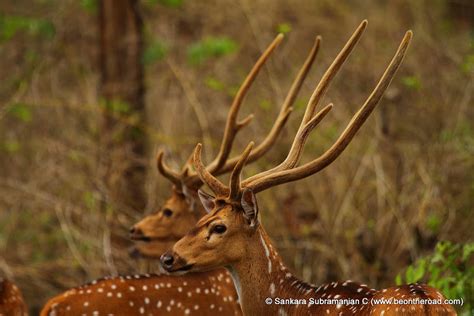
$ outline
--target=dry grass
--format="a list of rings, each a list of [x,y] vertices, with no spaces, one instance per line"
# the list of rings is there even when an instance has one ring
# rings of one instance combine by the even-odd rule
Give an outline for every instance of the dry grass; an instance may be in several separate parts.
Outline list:
[[[369,29],[330,89],[323,103],[334,102],[335,108],[311,139],[305,153],[305,160],[318,155],[331,144],[373,87],[407,29],[413,29],[415,37],[404,64],[378,109],[343,155],[326,170],[314,177],[261,194],[260,203],[265,225],[289,264],[306,280],[316,282],[348,278],[379,286],[392,284],[396,274],[418,257],[432,250],[433,241],[446,239],[458,242],[472,240],[474,183],[473,70],[466,65],[474,53],[473,26],[445,1],[390,1],[389,5],[376,1],[294,1],[290,7],[286,1],[265,0],[187,1],[178,9],[143,4],[147,41],[159,40],[167,44],[168,52],[164,59],[146,68],[148,125],[143,127],[149,138],[148,181],[149,211],[167,197],[169,184],[154,171],[154,154],[160,145],[169,148],[178,165],[185,160],[196,142],[205,139],[208,153],[215,151],[231,96],[259,54],[275,34],[279,24],[288,23],[292,30],[250,92],[241,115],[254,111],[256,119],[237,141],[236,154],[250,140],[268,130],[295,74],[317,34],[323,35],[322,49],[297,103],[297,109],[277,147],[260,162],[245,169],[248,175],[272,166],[284,156],[311,91],[330,62],[361,19],[369,19]],[[100,212],[102,191],[98,122],[101,114],[96,93],[98,84],[96,17],[79,6],[77,1],[18,1],[0,4],[1,12],[52,20],[57,33],[52,40],[20,33],[10,40],[0,43],[2,83],[0,93],[0,273],[14,278],[23,290],[28,302],[35,310],[50,296],[65,288],[117,271],[122,273],[153,268],[153,264],[131,262],[125,250],[111,247],[109,227],[116,227],[114,234],[126,237],[127,228],[143,214],[135,213]],[[194,66],[186,62],[186,47],[208,35],[229,37],[239,44],[238,52]],[[11,104],[25,104],[32,119],[10,112]],[[223,84],[223,89],[218,91],[206,85],[210,77]]]

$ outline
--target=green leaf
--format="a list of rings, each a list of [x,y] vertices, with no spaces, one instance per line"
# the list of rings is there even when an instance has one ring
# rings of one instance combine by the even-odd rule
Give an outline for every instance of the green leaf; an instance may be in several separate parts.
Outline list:
[[[8,113],[17,119],[25,123],[28,123],[32,121],[32,113],[30,109],[27,104],[21,103],[17,103],[10,105],[7,111]]]
[[[81,0],[80,3],[81,7],[86,11],[90,13],[94,14],[98,12],[98,1],[96,0]]]
[[[423,259],[422,259],[418,261],[418,266],[414,269],[413,276],[413,281],[411,282],[417,282],[421,280],[424,276],[425,272],[425,262],[427,262]]]
[[[18,141],[14,140],[6,140],[3,144],[3,146],[2,146],[4,150],[5,151],[9,153],[15,153],[19,151],[21,147],[20,143]]]
[[[4,41],[13,38],[16,34],[20,32],[24,32],[32,36],[41,36],[45,38],[50,39],[55,36],[55,28],[53,24],[49,21],[44,19],[40,19],[32,18],[21,16],[4,16],[0,15],[0,40]]]
[[[178,8],[182,6],[184,2],[184,0],[148,0],[148,3],[154,5],[158,4],[158,3],[165,6],[173,8]]]
[[[206,86],[214,90],[219,91],[223,91],[225,87],[224,83],[213,77],[207,77],[205,80],[205,82]]]
[[[142,57],[142,61],[144,65],[150,65],[156,63],[156,62],[161,60],[165,57],[167,52],[167,48],[165,44],[162,42],[158,40],[157,40],[147,47],[146,48],[144,52]]]
[[[462,71],[467,74],[468,74],[474,71],[474,54],[470,54],[466,56],[461,66]]]
[[[264,110],[269,111],[272,106],[272,102],[270,100],[264,99],[265,100],[261,100],[261,102],[259,104],[260,108],[262,108]]]
[[[236,42],[226,37],[208,37],[200,41],[195,43],[190,46],[187,50],[187,57],[189,63],[195,65],[199,65],[211,58],[221,57],[230,54],[234,52],[239,48]]]
[[[51,39],[55,37],[56,31],[54,26],[51,22],[44,20],[32,20],[29,24],[29,31],[31,35],[40,35],[45,38],[47,39]]]
[[[401,82],[402,80],[402,84],[406,86],[406,87],[417,91],[421,89],[421,84],[420,79],[414,76],[404,76],[406,77],[402,77]]]
[[[277,25],[277,29],[276,29],[278,33],[286,34],[290,32],[292,29],[291,25],[288,23],[282,23]]]
[[[96,205],[96,200],[93,192],[88,191],[84,193],[83,198],[85,204],[88,209],[94,209],[94,208]]]
[[[463,248],[462,261],[467,261],[469,258],[470,260],[471,255],[474,254],[474,243],[466,243]]]
[[[413,283],[414,277],[414,270],[413,266],[410,265],[407,269],[405,273],[406,282],[409,283]]]
[[[429,215],[426,221],[426,225],[429,230],[434,233],[436,233],[438,232],[440,227],[441,227],[441,220],[436,214],[433,214]]]
[[[124,114],[129,113],[131,109],[129,104],[126,102],[118,99],[114,99],[112,100],[101,100],[100,105],[101,106],[105,109],[114,113],[120,114]]]
[[[401,285],[403,282],[401,274],[400,273],[398,274],[397,275],[395,279],[396,285]]]

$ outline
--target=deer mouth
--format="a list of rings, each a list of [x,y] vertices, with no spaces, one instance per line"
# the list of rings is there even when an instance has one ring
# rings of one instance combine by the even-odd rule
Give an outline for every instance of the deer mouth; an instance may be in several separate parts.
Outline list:
[[[172,271],[169,272],[183,272],[191,270],[194,265],[195,264],[189,264],[185,265],[179,268]]]
[[[176,241],[180,238],[177,239],[177,238],[173,236],[158,237],[150,237],[145,235],[131,234],[129,236],[130,240],[134,241],[138,241],[148,243],[156,241],[157,242],[167,242]]]
[[[161,266],[167,273],[176,275],[180,275],[184,274],[189,271],[193,268],[194,264],[186,264],[186,265],[179,267],[167,267]]]
[[[130,234],[129,238],[133,241],[137,241],[150,242],[152,239],[149,237],[142,235]]]
[[[184,261],[181,257],[171,254],[173,253],[167,252],[160,257],[160,261],[162,268],[166,271],[171,274],[178,274],[186,272],[191,270],[194,266],[194,264],[187,263],[185,259]]]

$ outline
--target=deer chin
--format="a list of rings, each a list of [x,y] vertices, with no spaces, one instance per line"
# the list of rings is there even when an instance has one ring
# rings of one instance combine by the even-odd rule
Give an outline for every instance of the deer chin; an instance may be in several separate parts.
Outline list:
[[[130,258],[135,259],[143,258],[144,257],[140,250],[137,247],[133,246],[128,249],[128,254]]]
[[[194,264],[188,264],[181,266],[177,267],[173,267],[166,269],[168,268],[161,267],[167,274],[172,275],[183,275],[189,272],[192,272]]]

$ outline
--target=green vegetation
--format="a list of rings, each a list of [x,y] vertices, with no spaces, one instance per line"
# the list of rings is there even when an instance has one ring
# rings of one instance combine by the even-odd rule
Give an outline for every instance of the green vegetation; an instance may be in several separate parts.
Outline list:
[[[464,301],[464,306],[455,306],[462,311],[461,315],[471,315],[474,310],[474,243],[456,244],[449,242],[439,242],[436,247],[435,252],[431,255],[417,260],[414,264],[409,266],[404,273],[400,273],[396,279],[396,284],[413,283],[423,281],[440,290],[447,298],[456,299],[462,298]]]
[[[233,40],[227,37],[207,37],[202,40],[191,45],[187,50],[188,62],[193,65],[201,65],[206,61],[214,57],[219,57],[227,55],[236,52],[238,48],[238,44]]]
[[[29,35],[34,36],[41,36],[46,39],[52,39],[55,35],[56,31],[54,25],[49,21],[45,19],[41,19],[33,18],[22,16],[14,16],[0,15],[0,41],[6,41],[11,39],[18,33],[23,32]]]
[[[151,43],[151,44],[147,46],[143,54],[142,58],[142,62],[147,66],[151,65],[157,62],[162,60],[166,55],[168,50],[166,45],[165,44],[165,43],[160,40],[156,40]]]

